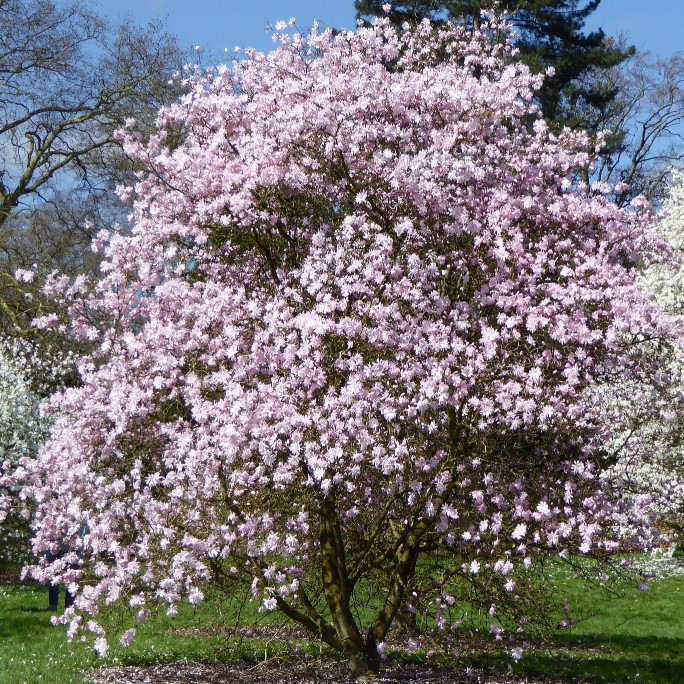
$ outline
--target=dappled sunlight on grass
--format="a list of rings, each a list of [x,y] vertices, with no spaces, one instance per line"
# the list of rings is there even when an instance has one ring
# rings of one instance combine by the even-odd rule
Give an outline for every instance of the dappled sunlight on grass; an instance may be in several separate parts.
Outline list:
[[[160,613],[139,627],[135,641],[125,649],[113,639],[110,654],[103,662],[93,652],[90,643],[67,644],[64,628],[51,626],[46,587],[12,585],[0,585],[0,683],[5,684],[85,684],[81,672],[106,664],[147,665],[185,661],[215,663],[239,659],[254,662],[270,658],[315,659],[326,656],[326,650],[298,630],[283,624],[278,616],[261,613],[242,597],[222,598],[209,591],[207,605],[199,611],[186,604],[180,607],[179,616],[172,619]],[[433,655],[421,648],[414,653],[400,647],[389,652],[393,661],[426,662],[463,669],[469,666],[484,672],[506,672],[510,666],[515,673],[605,684],[616,682],[671,684],[682,680],[684,666],[684,577],[669,577],[651,581],[648,591],[639,591],[632,586],[613,587],[612,599],[599,589],[587,589],[562,570],[552,576],[558,595],[569,599],[572,612],[579,615],[593,614],[572,628],[558,631],[548,645],[528,647],[520,663],[513,663],[508,651],[500,652],[489,637],[464,638],[457,658]],[[125,624],[130,616],[117,610],[107,618],[112,624]]]
[[[67,644],[64,629],[52,626],[49,621],[53,613],[47,610],[48,599],[47,588],[32,586],[0,585],[0,683],[5,684],[66,684],[79,684],[83,681],[78,671],[93,665],[96,659],[82,644]]]

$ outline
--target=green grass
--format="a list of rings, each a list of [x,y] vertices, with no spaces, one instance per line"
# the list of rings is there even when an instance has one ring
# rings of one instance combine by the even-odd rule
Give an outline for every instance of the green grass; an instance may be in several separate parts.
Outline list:
[[[608,599],[598,591],[580,592],[569,583],[567,592],[571,600],[576,602],[582,611],[591,611],[592,617],[582,622],[572,629],[559,633],[555,640],[558,649],[550,653],[536,652],[526,658],[527,671],[549,672],[570,678],[580,676],[594,682],[648,682],[670,684],[684,681],[684,578],[654,580],[646,593],[627,587],[618,597]]]
[[[603,683],[637,682],[671,684],[684,680],[684,577],[653,581],[648,592],[626,587],[610,600],[600,591],[583,589],[578,583],[570,581],[564,571],[559,570],[554,579],[560,595],[569,597],[576,614],[594,613],[591,618],[582,621],[572,629],[558,632],[551,646],[530,648],[514,667],[516,672],[551,675],[569,680]],[[233,659],[256,660],[297,651],[318,655],[321,647],[288,633],[271,636],[258,630],[255,636],[243,629],[225,629],[235,624],[235,614],[241,614],[244,626],[253,621],[273,626],[277,621],[234,598],[229,600],[209,595],[206,609],[196,612],[186,605],[174,621],[163,615],[155,616],[139,628],[137,636],[129,648],[114,645],[104,664],[146,664],[186,660],[212,662]],[[51,614],[47,610],[47,589],[43,587],[9,584],[0,586],[0,683],[5,684],[86,684],[81,673],[103,664],[86,643],[66,643],[65,628],[50,625]],[[513,662],[508,655],[480,649],[476,643],[474,651],[464,644],[463,655],[454,666],[504,670]],[[112,612],[107,621],[114,623],[122,614]],[[394,657],[415,659],[415,655],[395,653]]]
[[[181,606],[177,618],[171,619],[162,614],[156,615],[137,628],[136,640],[126,649],[114,642],[106,659],[102,660],[93,652],[91,643],[67,643],[65,627],[51,625],[51,617],[55,614],[47,610],[47,588],[33,585],[0,584],[0,684],[86,684],[87,670],[107,664],[142,665],[185,661],[218,662],[232,659],[254,661],[299,650],[303,654],[320,655],[320,645],[299,640],[283,638],[277,629],[283,622],[278,617],[259,613],[252,604],[245,605],[241,597],[219,599],[210,595],[204,610],[195,611],[188,605]],[[125,619],[127,628],[134,622],[128,611],[115,611],[102,621],[112,626]],[[266,625],[276,628],[276,634],[263,636],[258,628]],[[251,636],[246,624],[256,625],[257,636]]]
[[[684,681],[684,577],[673,577],[651,581],[648,591],[639,591],[631,585],[611,586],[611,596],[597,588],[588,588],[571,579],[564,569],[555,572],[554,583],[559,596],[570,599],[570,614],[581,618],[575,626],[555,632],[548,644],[528,647],[521,661],[513,666],[515,672],[533,675],[544,675],[566,680],[603,684],[624,683],[677,684]],[[495,653],[485,651],[468,655],[462,660],[474,668],[504,670],[512,661]]]
[[[63,630],[50,625],[51,614],[47,610],[47,590],[41,587],[10,585],[0,585],[0,681],[4,684],[61,684],[68,683],[79,684],[83,681],[78,674],[79,669],[90,667],[97,660],[92,653],[81,645],[69,645],[66,641]]]

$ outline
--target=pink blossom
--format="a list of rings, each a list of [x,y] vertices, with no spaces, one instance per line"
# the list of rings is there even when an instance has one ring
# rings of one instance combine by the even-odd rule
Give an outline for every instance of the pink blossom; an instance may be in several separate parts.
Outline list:
[[[677,341],[682,325],[636,285],[639,264],[667,253],[665,242],[650,231],[647,206],[620,208],[572,180],[592,163],[592,142],[580,132],[549,133],[533,100],[542,79],[511,60],[510,47],[490,41],[498,23],[474,32],[452,25],[434,29],[427,23],[398,35],[385,17],[355,33],[314,30],[308,35],[278,33],[277,49],[267,57],[252,49],[229,66],[189,78],[185,97],[160,112],[157,132],[145,139],[129,130],[120,135],[124,149],[146,171],[128,192],[133,202],[131,230],[114,233],[105,248],[99,279],[51,277],[46,288],[67,313],[42,322],[90,348],[78,363],[79,382],[53,396],[46,410],[55,418],[48,441],[13,480],[36,511],[34,550],[40,558],[68,541],[80,568],[63,559],[36,562],[30,573],[41,580],[79,581],[81,563],[93,566],[93,582],[82,587],[77,609],[96,615],[101,605],[129,598],[143,620],[154,603],[199,605],[215,573],[231,567],[230,581],[246,582],[264,609],[309,612],[342,594],[330,576],[350,589],[384,579],[400,588],[422,580],[411,565],[426,548],[437,549],[474,582],[495,572],[496,588],[518,591],[498,612],[522,595],[533,556],[617,551],[642,544],[641,502],[626,510],[619,485],[600,473],[606,444],[622,423],[605,392],[618,381],[647,398],[667,385],[661,358]],[[442,596],[456,593],[451,575],[400,598],[412,610],[448,610]],[[325,637],[334,648],[347,639],[322,615]],[[389,631],[384,612],[371,637],[379,644]],[[616,541],[614,531],[624,517],[636,530]],[[171,145],[169,131],[183,131]],[[326,596],[308,596],[318,586]],[[368,623],[353,628],[368,635]]]
[[[120,638],[120,643],[125,647],[129,646],[136,634],[136,629],[129,629],[122,634]]]
[[[107,655],[109,648],[107,641],[104,637],[100,637],[95,640],[93,648],[95,650],[99,657],[103,658]]]
[[[20,282],[29,283],[34,280],[35,274],[32,270],[20,269],[15,270],[15,276],[16,280]]]

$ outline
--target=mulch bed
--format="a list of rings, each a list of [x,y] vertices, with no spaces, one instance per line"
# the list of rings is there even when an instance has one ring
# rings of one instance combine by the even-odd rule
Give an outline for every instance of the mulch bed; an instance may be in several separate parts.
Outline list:
[[[353,684],[345,663],[324,657],[295,659],[274,656],[260,662],[194,663],[182,662],[162,665],[106,667],[86,673],[86,679],[96,684],[329,684]],[[568,684],[567,680],[548,677],[489,672],[396,662],[389,662],[383,666],[379,675],[368,680],[376,684]],[[251,627],[226,627],[216,628],[196,627],[168,630],[174,634],[188,636],[221,636],[237,645],[247,638],[296,642],[300,639],[309,639],[310,635],[300,628],[290,625],[264,625]],[[466,642],[459,644],[461,653],[499,650],[490,639],[471,638]],[[422,648],[428,644],[419,638]],[[576,680],[571,684],[583,684]]]
[[[228,682],[232,684],[354,684],[343,665],[338,663],[312,663],[270,660],[263,663],[198,664],[182,663],[144,667],[104,667],[85,676],[92,682],[98,684],[224,684]],[[569,684],[560,680],[511,674],[495,675],[482,672],[424,667],[399,663],[387,665],[372,682],[376,684]]]

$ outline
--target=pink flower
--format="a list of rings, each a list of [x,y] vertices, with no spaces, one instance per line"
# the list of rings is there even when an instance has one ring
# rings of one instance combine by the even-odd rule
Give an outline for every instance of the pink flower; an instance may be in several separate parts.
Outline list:
[[[95,640],[93,648],[95,650],[99,657],[103,658],[107,655],[109,648],[107,641],[104,637],[100,637]]]
[[[35,276],[34,272],[30,270],[20,269],[15,270],[15,279],[20,282],[29,283],[33,281]]]
[[[16,401],[20,373],[0,373],[7,415],[34,426],[19,460],[0,451],[0,518],[23,506],[36,512],[33,577],[79,584],[78,610],[95,616],[102,606],[128,600],[142,622],[151,603],[164,602],[171,616],[184,598],[198,608],[217,569],[231,568],[224,582],[247,582],[264,610],[304,611],[326,603],[318,591],[323,558],[332,576],[376,580],[371,565],[381,560],[391,582],[398,553],[445,553],[492,600],[501,583],[515,605],[526,593],[534,554],[616,552],[641,540],[651,523],[654,499],[644,495],[625,504],[621,488],[595,466],[630,425],[605,394],[631,399],[638,418],[671,389],[667,353],[682,333],[680,320],[666,315],[636,283],[642,263],[667,257],[668,247],[649,231],[647,207],[620,208],[573,180],[592,163],[593,142],[581,132],[549,133],[534,101],[542,79],[512,60],[511,47],[457,25],[394,30],[386,17],[354,33],[313,30],[307,35],[277,35],[278,48],[267,56],[252,49],[232,65],[189,77],[183,98],[160,111],[157,130],[144,137],[130,129],[119,136],[124,149],[143,171],[132,189],[132,226],[102,242],[102,268],[96,279],[49,276],[46,292],[61,310],[41,323],[86,350],[78,360],[78,380],[52,396],[41,414],[25,380],[24,402]],[[449,620],[450,579],[429,583],[416,572],[416,596],[407,596],[408,611]],[[47,561],[65,537],[73,557]],[[64,619],[74,636],[83,626],[73,610]],[[634,534],[612,538],[622,520],[635,526]],[[80,562],[92,570],[92,582],[79,582]],[[104,634],[97,633],[96,647],[106,653]]]
[[[136,629],[129,629],[122,634],[120,638],[120,643],[125,647],[129,646],[136,634]]]

